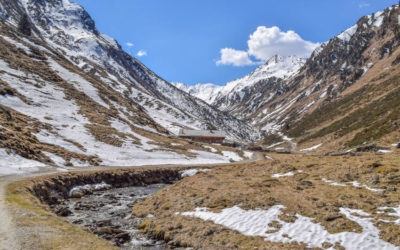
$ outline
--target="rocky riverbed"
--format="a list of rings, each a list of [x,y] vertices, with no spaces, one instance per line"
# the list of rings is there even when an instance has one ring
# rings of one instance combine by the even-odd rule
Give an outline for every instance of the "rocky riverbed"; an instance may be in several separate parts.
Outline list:
[[[161,188],[167,186],[167,184],[154,184],[146,186],[109,189],[106,185],[103,190],[91,190],[80,198],[75,198],[67,199],[64,203],[57,206],[57,213],[62,216],[66,217],[71,222],[89,228],[95,234],[111,242],[122,249],[165,249],[165,245],[163,241],[157,241],[147,238],[146,235],[141,234],[138,228],[143,219],[134,217],[132,213],[132,208],[134,204],[141,201],[154,194]]]

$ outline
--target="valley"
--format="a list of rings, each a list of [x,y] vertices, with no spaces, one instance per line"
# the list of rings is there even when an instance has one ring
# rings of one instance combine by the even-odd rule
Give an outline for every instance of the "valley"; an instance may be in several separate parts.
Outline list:
[[[166,81],[133,56],[116,40],[100,32],[88,12],[80,5],[69,0],[0,0],[0,222],[0,249],[311,249],[400,249],[400,203],[398,199],[400,179],[400,9],[398,4],[360,18],[354,25],[325,42],[316,44],[316,49],[306,58],[295,55],[280,55],[278,50],[270,59],[250,63],[255,69],[249,74],[220,86],[211,83],[192,85]]]

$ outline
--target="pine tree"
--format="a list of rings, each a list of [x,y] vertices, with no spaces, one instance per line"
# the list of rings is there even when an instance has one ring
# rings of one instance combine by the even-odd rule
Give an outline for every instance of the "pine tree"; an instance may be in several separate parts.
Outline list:
[[[19,31],[27,36],[31,36],[32,33],[31,28],[31,24],[29,20],[29,18],[27,14],[24,14],[20,20],[18,25],[18,29]]]

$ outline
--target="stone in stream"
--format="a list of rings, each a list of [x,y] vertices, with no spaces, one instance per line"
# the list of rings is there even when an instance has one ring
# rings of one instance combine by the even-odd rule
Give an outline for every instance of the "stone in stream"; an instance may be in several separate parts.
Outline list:
[[[63,217],[66,217],[72,214],[72,210],[71,212],[67,207],[61,207],[57,209],[56,210],[56,214]]]
[[[70,208],[73,214],[67,217],[71,222],[87,227],[96,235],[111,242],[115,245],[125,250],[142,249],[163,249],[161,246],[166,242],[157,242],[139,233],[139,225],[144,219],[136,218],[132,213],[132,208],[136,203],[157,192],[165,184],[156,184],[143,187],[134,187],[120,188],[98,191],[85,195],[80,199],[72,199],[66,200],[66,206]],[[135,242],[132,246],[131,242]]]

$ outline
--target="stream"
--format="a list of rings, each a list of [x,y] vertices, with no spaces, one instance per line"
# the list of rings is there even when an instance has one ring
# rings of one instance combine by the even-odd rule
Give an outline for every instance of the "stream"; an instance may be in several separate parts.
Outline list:
[[[147,238],[146,235],[141,234],[138,228],[143,219],[135,217],[132,212],[133,205],[156,193],[160,189],[169,185],[165,184],[153,184],[153,185],[134,187],[119,188],[104,190],[96,190],[79,198],[70,199],[66,200],[65,206],[67,213],[65,218],[74,224],[80,225],[89,228],[95,234],[111,242],[122,249],[130,250],[133,249],[167,249],[166,245],[164,241],[157,241]]]

